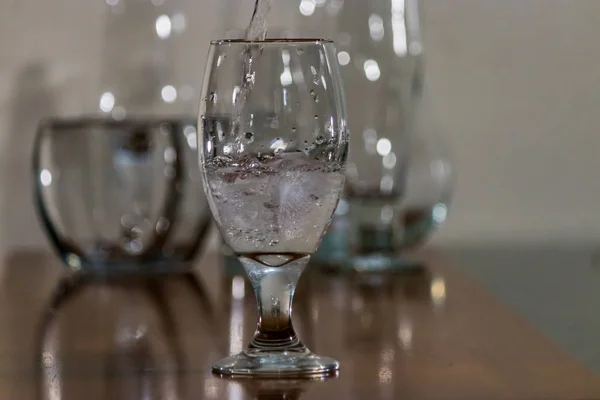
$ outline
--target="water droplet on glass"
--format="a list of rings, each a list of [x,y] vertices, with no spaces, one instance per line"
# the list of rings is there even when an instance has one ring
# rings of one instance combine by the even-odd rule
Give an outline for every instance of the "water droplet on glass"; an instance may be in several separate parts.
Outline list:
[[[319,135],[315,140],[315,143],[319,145],[324,143],[325,140],[323,136]]]
[[[296,130],[296,127],[292,127],[292,132],[296,132],[297,128]]]
[[[246,140],[250,140],[249,141],[253,139],[253,135],[254,136],[252,132],[246,132],[245,135]]]
[[[318,95],[315,95],[314,98],[314,102],[316,103],[320,102],[318,101],[320,100]]]
[[[215,92],[211,92],[210,95],[210,101],[214,103],[218,102],[217,101],[217,94]]]
[[[280,242],[277,240],[271,240],[269,244],[270,246],[274,246],[278,244]]]
[[[311,96],[314,96],[315,95],[315,91],[311,89],[309,93],[310,93]]]
[[[273,153],[278,154],[287,149],[287,144],[282,138],[278,137],[271,142],[270,148],[275,152]]]
[[[302,47],[298,47],[297,49],[297,53],[299,54],[303,54],[304,53],[304,49]]]
[[[318,75],[315,75],[313,78],[313,83],[318,86],[320,83],[320,79]]]
[[[315,115],[314,118],[316,120],[320,117],[317,115]]]

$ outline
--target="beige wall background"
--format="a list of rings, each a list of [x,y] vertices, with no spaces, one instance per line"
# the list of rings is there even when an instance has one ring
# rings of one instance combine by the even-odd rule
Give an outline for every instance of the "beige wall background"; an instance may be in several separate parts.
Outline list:
[[[424,4],[428,80],[439,124],[453,150],[459,179],[450,219],[434,239],[439,244],[527,240],[531,241],[559,239],[600,241],[600,0],[426,0]],[[150,29],[147,35],[156,35],[145,14],[130,14],[128,23],[120,25],[118,34],[107,32],[108,8],[104,0],[0,0],[0,249],[43,244],[45,239],[34,212],[31,193],[30,154],[37,122],[42,115],[76,113],[97,108],[97,94],[102,92],[100,75],[110,62],[105,57],[107,41],[123,40],[123,48],[127,48],[128,30]],[[235,26],[242,28],[252,7],[251,1],[165,0],[161,9],[166,13],[183,12],[186,18],[186,31],[169,43],[168,56],[174,60],[171,73],[183,82],[196,87],[200,84],[208,40]],[[300,0],[277,0],[271,20],[293,24]]]

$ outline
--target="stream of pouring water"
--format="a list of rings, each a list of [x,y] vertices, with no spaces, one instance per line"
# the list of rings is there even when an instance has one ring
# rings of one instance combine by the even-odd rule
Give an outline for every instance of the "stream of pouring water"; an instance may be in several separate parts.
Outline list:
[[[253,14],[249,25],[246,31],[246,40],[265,40],[267,31],[267,16],[271,8],[272,4],[272,0],[256,0]]]
[[[232,134],[235,138],[234,153],[239,149],[243,135],[240,131],[241,127],[241,114],[246,101],[254,86],[255,80],[255,73],[252,67],[255,55],[259,55],[261,48],[259,45],[248,44],[245,50],[242,58],[243,68],[242,82],[234,101],[234,110],[232,128]],[[265,40],[267,32],[267,16],[271,8],[272,0],[256,0],[253,14],[249,25],[246,31],[245,39],[249,41],[261,41]]]

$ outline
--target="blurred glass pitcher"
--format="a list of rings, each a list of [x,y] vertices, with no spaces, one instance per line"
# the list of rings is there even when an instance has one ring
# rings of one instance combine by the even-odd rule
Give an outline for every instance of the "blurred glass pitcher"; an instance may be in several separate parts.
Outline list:
[[[445,144],[432,122],[431,100],[424,87],[424,52],[420,6],[421,0],[300,0],[292,34],[331,37],[336,40],[339,61],[345,83],[351,139],[345,196],[340,202],[332,227],[315,259],[328,267],[362,270],[387,269],[415,265],[403,257],[404,251],[421,244],[429,237],[434,228],[446,219],[454,182],[454,173]]]

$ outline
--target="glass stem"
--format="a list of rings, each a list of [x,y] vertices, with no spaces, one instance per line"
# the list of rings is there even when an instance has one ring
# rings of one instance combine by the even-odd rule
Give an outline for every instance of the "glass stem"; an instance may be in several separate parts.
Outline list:
[[[256,332],[246,352],[253,353],[285,351],[306,352],[307,350],[303,343],[298,339],[292,324],[292,304],[294,292],[298,281],[311,256],[285,256],[277,255],[268,257],[288,257],[292,259],[279,266],[274,267],[269,264],[261,262],[257,259],[242,256],[240,259],[251,281],[257,301],[259,318]]]

